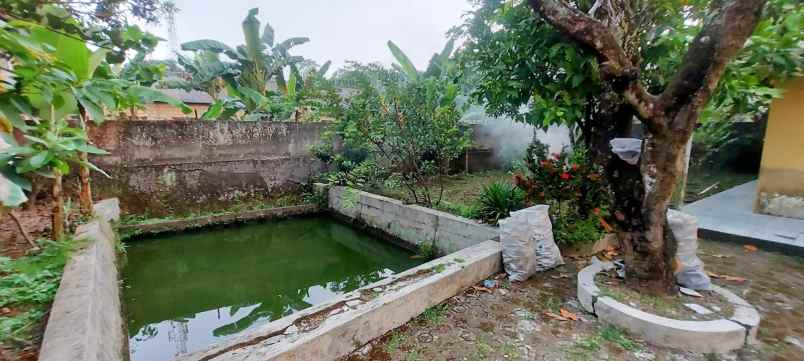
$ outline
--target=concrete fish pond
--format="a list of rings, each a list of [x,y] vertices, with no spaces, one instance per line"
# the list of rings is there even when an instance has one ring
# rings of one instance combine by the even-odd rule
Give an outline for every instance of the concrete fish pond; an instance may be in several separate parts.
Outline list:
[[[128,243],[126,266],[122,269],[124,310],[126,314],[131,361],[161,361],[205,349],[216,343],[221,343],[264,324],[318,304],[421,264],[423,260],[412,258],[413,254],[388,242],[376,238],[325,215],[318,215],[149,237]]]

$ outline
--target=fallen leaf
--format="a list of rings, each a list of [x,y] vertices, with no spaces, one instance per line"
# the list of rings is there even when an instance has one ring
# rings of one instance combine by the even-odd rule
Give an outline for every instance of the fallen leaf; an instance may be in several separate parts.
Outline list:
[[[721,258],[729,258],[732,256],[720,254],[713,254],[709,256],[712,256],[710,257]]]
[[[707,272],[710,277],[713,278],[717,279],[721,279],[725,281],[741,282],[745,282],[747,279],[740,277],[733,276],[721,274],[717,274],[712,272]]]
[[[477,291],[480,291],[490,293],[492,293],[492,291],[488,288],[481,286],[472,286],[472,290],[473,289]]]
[[[563,308],[561,308],[560,311],[560,315],[565,318],[573,321],[577,321],[579,319],[577,315]]]
[[[564,317],[548,311],[543,313],[545,314],[544,315],[550,318],[557,320],[563,321],[567,321],[568,319]]]
[[[754,252],[758,251],[758,247],[757,247],[753,245],[744,245],[744,250],[747,252]]]

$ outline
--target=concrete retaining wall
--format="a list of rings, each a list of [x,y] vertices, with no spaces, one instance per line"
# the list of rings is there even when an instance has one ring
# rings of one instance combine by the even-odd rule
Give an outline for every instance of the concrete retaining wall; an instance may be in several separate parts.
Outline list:
[[[310,176],[324,170],[324,165],[312,157],[309,146],[317,144],[327,124],[320,123],[232,122],[177,121],[111,121],[91,130],[91,138],[96,145],[110,152],[110,155],[93,157],[93,162],[109,173],[112,177],[93,176],[94,193],[99,197],[118,197],[128,213],[145,213],[155,216],[222,209],[241,200],[274,199],[306,183]]]
[[[496,228],[480,224],[474,221],[417,205],[405,205],[401,201],[345,187],[332,187],[329,191],[329,207],[334,211],[355,221],[380,230],[403,241],[415,246],[421,243],[429,243],[435,240],[437,248],[444,254],[454,252],[480,243],[498,237],[499,233]]]
[[[119,207],[116,198],[96,203],[95,210],[96,216],[94,220],[78,227],[75,239],[86,243],[81,249],[75,252],[65,267],[64,273],[54,300],[46,328],[38,361],[121,361],[128,358],[124,353],[127,343],[125,335],[119,295],[118,274],[116,263],[116,236],[110,222],[119,220]]]
[[[221,225],[261,220],[268,220],[310,214],[320,211],[318,205],[310,204],[301,205],[240,212],[236,212],[174,220],[168,220],[151,223],[124,225],[119,227],[121,234],[144,235],[150,235],[168,232],[175,232],[215,225]]]

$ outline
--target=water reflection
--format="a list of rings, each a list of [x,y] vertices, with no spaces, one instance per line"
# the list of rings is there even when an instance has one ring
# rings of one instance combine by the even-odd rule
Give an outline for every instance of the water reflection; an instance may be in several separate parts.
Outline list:
[[[152,361],[167,360],[184,353],[198,351],[247,330],[376,281],[417,264],[408,253],[330,219],[317,217],[289,220],[166,237],[132,243],[128,250],[128,263],[124,271],[125,284],[124,293],[128,317],[132,361]]]

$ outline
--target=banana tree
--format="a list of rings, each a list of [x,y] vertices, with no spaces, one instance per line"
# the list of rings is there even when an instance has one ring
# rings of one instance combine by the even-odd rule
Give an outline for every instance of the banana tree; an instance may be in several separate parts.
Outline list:
[[[450,58],[454,49],[454,39],[450,39],[445,45],[441,52],[434,54],[429,61],[427,69],[423,73],[416,69],[412,62],[409,58],[394,42],[390,40],[386,43],[397,62],[392,64],[393,68],[401,72],[410,81],[417,81],[423,78],[432,77],[438,77],[449,72],[454,67],[454,63]]]
[[[194,89],[204,91],[216,100],[220,99],[226,89],[226,85],[225,78],[234,78],[238,73],[234,65],[230,63],[222,62],[217,53],[210,51],[202,50],[196,52],[192,59],[180,54],[178,56],[178,63],[190,74],[191,78],[185,81],[181,86],[187,90]]]
[[[245,40],[245,44],[232,48],[225,44],[216,40],[206,39],[193,41],[182,44],[182,49],[186,51],[208,51],[218,54],[222,53],[234,61],[239,72],[237,79],[239,85],[255,90],[264,95],[269,91],[269,84],[273,80],[283,94],[287,94],[287,82],[284,73],[284,69],[303,61],[303,57],[290,55],[290,49],[310,41],[305,37],[294,37],[275,44],[274,29],[267,23],[260,34],[260,22],[257,18],[258,8],[253,8],[249,12],[242,25]]]

